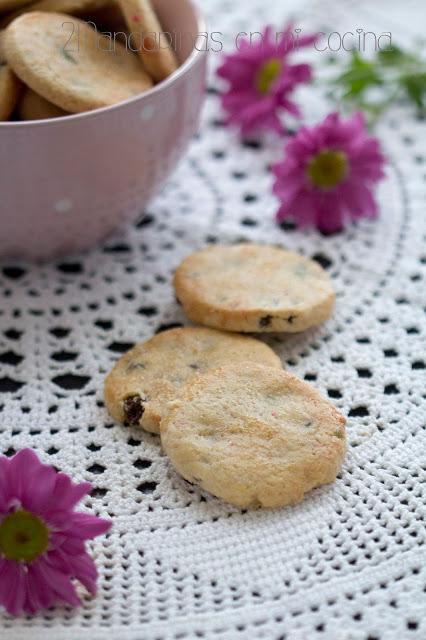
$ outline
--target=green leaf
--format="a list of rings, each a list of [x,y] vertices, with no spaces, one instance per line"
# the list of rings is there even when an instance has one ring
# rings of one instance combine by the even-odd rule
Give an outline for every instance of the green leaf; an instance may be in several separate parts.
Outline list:
[[[400,81],[404,88],[409,99],[411,99],[421,112],[426,106],[426,72],[421,72],[419,73],[414,73],[405,75],[400,78]]]
[[[361,58],[358,53],[353,53],[352,58],[347,70],[336,79],[335,83],[341,85],[344,91],[344,97],[349,98],[360,95],[368,88],[374,86],[382,85],[383,81],[376,68],[375,64]]]
[[[417,62],[417,59],[412,55],[405,52],[400,48],[394,45],[390,49],[380,50],[377,53],[377,59],[379,63],[385,66],[394,66],[399,67],[408,63]]]
[[[403,95],[423,114],[426,107],[426,61],[419,56],[393,45],[390,49],[378,51],[374,60],[367,60],[354,50],[344,72],[335,79],[333,83],[337,90],[336,100],[360,109],[373,116],[375,121],[384,110],[391,106],[397,96]],[[377,96],[377,90],[374,94],[376,99],[372,101],[373,94],[368,91],[373,88],[380,88],[381,98]]]

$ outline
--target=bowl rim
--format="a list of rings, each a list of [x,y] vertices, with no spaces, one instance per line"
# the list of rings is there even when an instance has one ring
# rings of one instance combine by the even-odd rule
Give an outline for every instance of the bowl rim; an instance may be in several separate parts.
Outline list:
[[[164,90],[172,86],[193,67],[198,60],[207,56],[209,50],[197,49],[194,42],[194,48],[184,62],[179,66],[177,70],[164,80],[145,92],[114,104],[88,111],[51,118],[35,120],[21,121],[10,121],[0,122],[0,131],[3,129],[25,129],[37,127],[51,127],[66,123],[73,123],[82,119],[93,118],[98,115],[117,110],[131,104],[148,99],[156,94],[160,94]],[[207,33],[207,28],[206,21],[201,11],[200,7],[195,4],[193,0],[187,0],[194,13],[199,34]]]

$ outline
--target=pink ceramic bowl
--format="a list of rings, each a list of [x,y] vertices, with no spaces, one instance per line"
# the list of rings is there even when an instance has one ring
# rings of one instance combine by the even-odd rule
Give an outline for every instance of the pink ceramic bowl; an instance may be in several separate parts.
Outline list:
[[[198,126],[200,112],[203,101],[207,53],[196,49],[196,35],[206,31],[202,19],[190,0],[152,0],[165,31],[183,35],[177,47],[181,65],[177,72],[147,93],[110,107],[57,119],[40,121],[0,123],[0,257],[16,257],[30,259],[45,259],[89,247],[105,236],[122,223],[140,216],[151,197],[162,185],[184,152]]]

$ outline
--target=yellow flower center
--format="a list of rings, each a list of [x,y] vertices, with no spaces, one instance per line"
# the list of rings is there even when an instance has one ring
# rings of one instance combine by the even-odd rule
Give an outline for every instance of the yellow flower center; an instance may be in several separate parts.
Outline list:
[[[42,520],[38,517],[24,510],[18,510],[4,518],[0,523],[0,554],[3,554],[7,559],[17,561],[31,562],[41,555],[48,548],[49,534],[48,529]]]
[[[264,63],[259,69],[256,76],[255,82],[256,88],[260,93],[264,94],[268,93],[272,85],[280,74],[283,67],[283,61],[279,59],[272,58]]]
[[[347,156],[344,152],[340,151],[324,150],[313,157],[307,167],[307,175],[313,185],[324,190],[332,189],[341,183],[346,177],[349,168]]]

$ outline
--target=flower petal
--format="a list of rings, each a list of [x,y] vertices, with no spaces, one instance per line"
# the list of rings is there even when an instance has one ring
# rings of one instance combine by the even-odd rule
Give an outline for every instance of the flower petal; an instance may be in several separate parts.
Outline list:
[[[22,611],[25,599],[25,585],[24,574],[19,564],[8,560],[4,560],[0,577],[0,600],[6,609],[10,614],[15,616],[20,614]]]
[[[98,574],[94,560],[86,553],[74,557],[72,561],[72,575],[93,595],[95,595],[97,590],[96,585]]]
[[[28,567],[29,585],[36,597],[36,600],[39,604],[40,608],[49,608],[55,603],[56,597],[48,582],[47,582],[42,570],[40,570],[40,565],[44,563],[44,558],[33,563]]]
[[[68,535],[83,540],[91,539],[100,535],[104,534],[109,531],[112,525],[112,522],[101,518],[84,513],[73,513],[70,520],[71,524],[71,528],[67,532]]]
[[[29,511],[42,515],[47,505],[51,503],[57,473],[53,467],[39,464],[38,468],[33,470],[31,476],[28,475],[22,487],[21,496],[22,506]]]
[[[5,599],[8,594],[9,590],[9,585],[11,581],[16,570],[16,564],[9,561],[5,559],[0,559],[0,603],[4,604]]]
[[[47,560],[44,558],[37,564],[37,570],[39,578],[39,581],[43,580],[45,585],[45,596],[49,595],[47,589],[54,593],[57,599],[72,606],[78,606],[81,604],[81,600],[77,595],[75,588],[70,579],[69,576],[65,575],[49,564]]]
[[[317,215],[317,204],[315,198],[309,192],[303,191],[298,193],[293,200],[282,204],[277,214],[277,220],[281,222],[289,218],[297,221],[299,227],[314,225],[316,223]]]
[[[15,499],[21,501],[23,490],[27,487],[28,483],[33,481],[33,478],[37,473],[42,465],[37,456],[31,449],[26,448],[19,451],[11,458],[8,471],[9,486],[9,490]]]
[[[6,513],[8,509],[9,502],[11,497],[9,486],[9,460],[3,455],[0,459],[0,485],[1,489],[0,496],[0,515]]]
[[[49,541],[51,550],[55,551],[60,549],[64,553],[68,555],[78,555],[83,552],[85,547],[84,540],[69,537],[66,532],[62,533],[64,532],[56,533],[55,532],[51,534]]]
[[[356,219],[364,216],[372,218],[376,217],[378,213],[377,203],[366,185],[361,183],[354,185],[346,185],[345,189],[346,205],[352,217]]]
[[[337,192],[331,192],[323,195],[317,209],[317,226],[322,232],[331,234],[341,230],[344,226],[344,212],[345,204],[344,202]]]
[[[56,477],[56,483],[53,497],[54,501],[59,503],[61,505],[61,509],[65,510],[74,508],[81,499],[91,491],[92,486],[89,482],[85,482],[77,484],[74,484],[66,474],[58,473]]]

